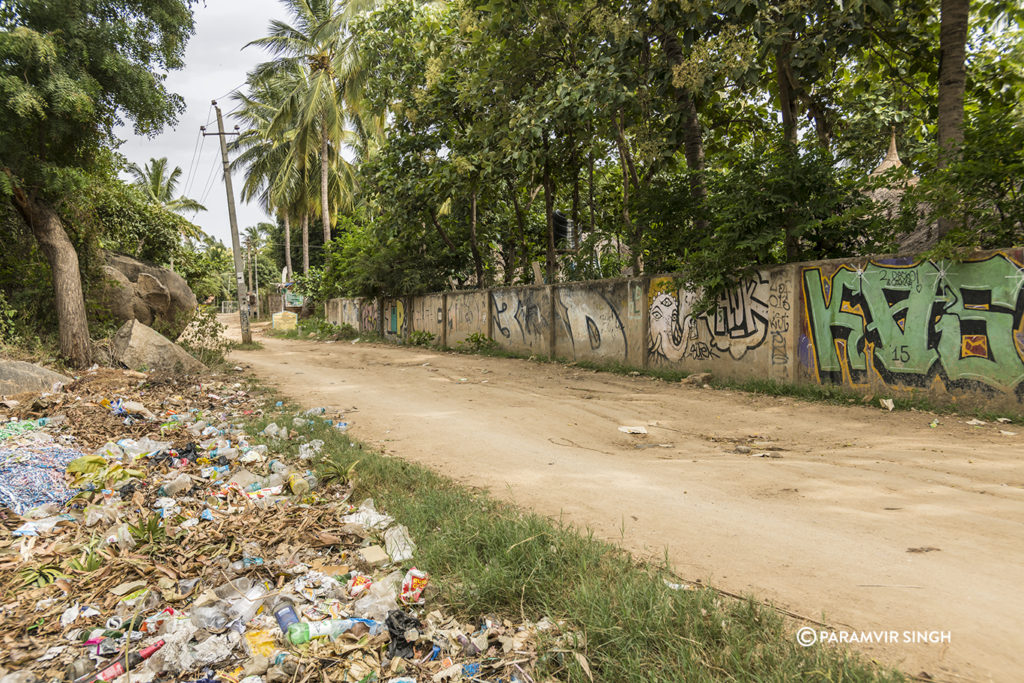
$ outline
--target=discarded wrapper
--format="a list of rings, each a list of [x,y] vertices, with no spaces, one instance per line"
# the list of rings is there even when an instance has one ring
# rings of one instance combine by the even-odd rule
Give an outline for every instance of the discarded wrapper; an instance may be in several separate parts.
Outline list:
[[[422,604],[424,601],[422,597],[423,592],[427,585],[429,580],[429,574],[413,567],[406,574],[403,580],[401,587],[400,599],[403,604]]]

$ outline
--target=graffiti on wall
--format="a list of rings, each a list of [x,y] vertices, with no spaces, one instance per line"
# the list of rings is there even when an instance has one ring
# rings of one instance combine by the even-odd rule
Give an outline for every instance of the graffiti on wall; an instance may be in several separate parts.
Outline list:
[[[531,346],[545,343],[549,322],[546,311],[547,305],[542,291],[527,289],[525,290],[491,291],[495,335]]]
[[[651,281],[649,300],[649,329],[648,350],[653,358],[663,361],[677,362],[683,359],[701,361],[719,358],[726,353],[735,360],[743,358],[747,352],[764,344],[769,332],[769,302],[773,294],[777,299],[781,293],[770,291],[767,275],[759,272],[720,297],[711,314],[695,314],[694,305],[700,297],[700,291],[684,289],[674,278],[659,278]]]
[[[821,381],[865,385],[877,376],[886,384],[911,387],[930,387],[936,380],[948,388],[972,389],[1024,393],[1024,332],[1021,325],[1024,314],[1024,267],[1010,256],[1000,253],[981,260],[953,264],[941,262],[869,262],[865,267],[842,265],[828,275],[816,267],[802,270],[807,333],[801,341],[801,359]]]
[[[364,332],[371,332],[377,330],[379,317],[378,310],[378,305],[376,299],[370,299],[361,302],[359,313],[360,313],[360,330]]]
[[[770,318],[769,329],[771,340],[771,365],[789,365],[789,356],[787,338],[790,331],[790,313],[792,309],[789,283],[781,279],[770,286],[769,291],[769,302]]]
[[[603,357],[619,358],[629,361],[626,333],[618,308],[602,290],[575,289],[558,289],[556,300],[556,310],[565,328],[574,359],[597,352]]]

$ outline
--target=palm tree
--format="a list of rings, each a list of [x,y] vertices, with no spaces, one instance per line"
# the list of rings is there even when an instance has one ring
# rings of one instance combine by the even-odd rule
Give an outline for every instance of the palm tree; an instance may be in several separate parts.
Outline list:
[[[350,41],[346,40],[346,27],[353,13],[372,4],[362,0],[355,2],[339,2],[335,0],[285,0],[293,19],[292,25],[278,20],[271,22],[269,36],[250,42],[266,49],[278,58],[257,67],[256,74],[259,78],[274,73],[304,70],[306,78],[295,82],[291,93],[284,99],[271,127],[273,132],[295,131],[290,151],[293,165],[301,171],[319,161],[320,208],[325,244],[331,240],[330,194],[332,166],[345,170],[347,163],[341,156],[341,146],[352,135],[346,126],[350,117],[344,96],[354,64]],[[338,175],[338,180],[352,178],[347,170]],[[338,183],[338,191],[344,195],[346,182]]]
[[[177,213],[196,213],[207,210],[204,206],[194,199],[182,196],[175,196],[182,172],[181,168],[176,166],[168,174],[168,159],[164,157],[159,159],[152,158],[142,169],[135,163],[128,164],[127,170],[134,178],[133,185],[141,191],[149,201],[169,211]],[[199,239],[204,235],[202,230],[186,220],[182,225],[182,233],[186,238]]]

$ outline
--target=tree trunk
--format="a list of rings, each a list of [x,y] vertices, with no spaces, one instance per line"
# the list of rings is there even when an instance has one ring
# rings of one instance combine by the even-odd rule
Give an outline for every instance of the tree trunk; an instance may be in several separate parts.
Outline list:
[[[969,0],[942,0],[941,5],[937,135],[939,152],[938,167],[944,168],[957,159],[963,142],[964,102],[966,71],[965,61],[969,11]]]
[[[331,224],[329,210],[328,175],[329,166],[328,161],[328,137],[325,129],[322,136],[321,153],[321,211],[323,227],[324,244],[325,246],[331,241]]]
[[[619,147],[621,168],[623,176],[622,197],[623,206],[622,210],[624,227],[629,238],[632,262],[633,276],[639,276],[641,271],[640,253],[641,247],[641,235],[632,222],[629,209],[630,197],[630,180],[627,168],[626,154],[621,141]]]
[[[473,257],[477,281],[477,288],[481,289],[485,286],[483,264],[482,257],[479,249],[477,233],[477,193],[475,189],[472,194],[471,201],[470,232],[470,245]]]
[[[291,282],[292,276],[291,240],[290,231],[290,216],[288,212],[285,212],[283,217],[284,219],[285,255],[286,275],[286,280]]]
[[[519,202],[517,189],[513,185],[511,181],[506,178],[506,186],[511,198],[516,219],[517,231],[517,236],[521,253],[519,261],[521,265],[523,274],[523,280],[525,283],[528,273],[530,259],[529,248],[527,243],[525,217],[521,206]]]
[[[303,261],[303,274],[306,275],[309,273],[309,217],[308,213],[304,213],[302,219],[302,239]]]
[[[25,194],[23,190],[16,187],[13,192],[14,204],[32,231],[51,267],[57,312],[60,348],[62,354],[74,368],[88,367],[93,357],[77,253],[66,232],[58,215],[50,206]]]
[[[798,142],[797,100],[792,80],[791,67],[791,61],[792,43],[786,42],[778,50],[775,57],[776,75],[778,102],[782,117],[783,133],[784,141],[788,144],[796,146]]]
[[[705,160],[702,132],[695,101],[693,95],[685,89],[674,87],[676,101],[683,115],[683,129],[684,153],[690,173],[689,186],[696,211],[695,226],[700,230],[706,230],[708,226],[707,220],[702,217],[707,194],[704,176]],[[661,30],[660,39],[670,66],[677,67],[683,63],[683,52],[677,36],[673,32]]]
[[[590,234],[594,234],[596,227],[595,207],[594,203],[595,199],[594,182],[594,170],[595,162],[592,150],[589,156],[589,185],[588,189],[589,193],[589,228]]]
[[[943,170],[959,158],[964,137],[964,101],[966,74],[966,42],[969,19],[969,0],[941,0],[937,135],[938,156],[937,167]],[[952,217],[940,216],[938,220],[938,237],[943,237],[955,227],[956,223]]]
[[[550,167],[550,162],[546,155],[543,170],[543,187],[545,203],[545,209],[547,228],[546,268],[547,284],[554,284],[557,272],[554,215],[555,190]],[[545,152],[548,145],[545,139]]]

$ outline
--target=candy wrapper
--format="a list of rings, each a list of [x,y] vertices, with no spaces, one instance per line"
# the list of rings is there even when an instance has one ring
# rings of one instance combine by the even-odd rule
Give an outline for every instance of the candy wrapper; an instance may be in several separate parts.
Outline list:
[[[355,598],[360,596],[372,586],[372,578],[369,576],[360,574],[352,577],[347,585],[347,589],[350,597]]]
[[[403,580],[401,587],[400,599],[403,604],[423,604],[422,594],[428,583],[429,579],[429,574],[414,567],[408,571]]]

